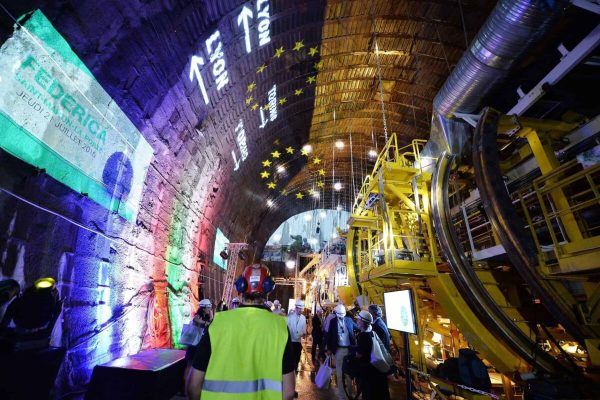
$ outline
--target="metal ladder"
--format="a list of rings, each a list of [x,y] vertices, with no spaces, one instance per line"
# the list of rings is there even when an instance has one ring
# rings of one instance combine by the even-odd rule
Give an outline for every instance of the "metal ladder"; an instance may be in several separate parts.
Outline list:
[[[232,298],[234,282],[236,278],[237,274],[236,275],[239,258],[239,251],[249,246],[245,243],[228,243],[229,253],[229,258],[227,261],[227,267],[222,298],[223,298],[225,304],[228,306]]]

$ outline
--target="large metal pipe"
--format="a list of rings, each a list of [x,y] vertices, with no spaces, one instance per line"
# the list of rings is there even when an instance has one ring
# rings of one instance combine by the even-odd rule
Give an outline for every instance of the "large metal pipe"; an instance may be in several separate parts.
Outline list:
[[[550,372],[556,372],[564,369],[561,364],[538,346],[535,341],[519,328],[496,303],[487,291],[469,262],[460,243],[450,215],[449,194],[449,181],[451,169],[456,157],[445,152],[439,158],[432,179],[432,211],[435,229],[440,243],[452,272],[452,277],[462,296],[480,320],[491,332],[495,332],[513,351],[534,367]]]
[[[520,59],[544,36],[557,20],[568,3],[566,0],[547,1],[531,0],[500,0],[485,23],[436,96],[433,102],[434,111],[444,117],[451,117],[454,112],[472,113],[477,111],[486,95],[490,93]]]

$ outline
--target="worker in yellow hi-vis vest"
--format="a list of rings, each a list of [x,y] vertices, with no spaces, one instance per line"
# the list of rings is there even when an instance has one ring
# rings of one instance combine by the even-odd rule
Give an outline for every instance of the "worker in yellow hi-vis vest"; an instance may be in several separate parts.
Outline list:
[[[285,400],[292,400],[295,395],[295,368],[290,337],[285,320],[269,311],[264,306],[266,295],[274,289],[275,284],[267,268],[258,263],[247,267],[235,283],[236,290],[242,294],[242,305],[236,309],[218,313],[200,341],[187,384],[188,399],[193,400]]]

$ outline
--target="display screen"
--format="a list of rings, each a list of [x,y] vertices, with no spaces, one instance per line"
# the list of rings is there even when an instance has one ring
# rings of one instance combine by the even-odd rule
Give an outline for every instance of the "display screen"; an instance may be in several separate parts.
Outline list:
[[[220,255],[220,252],[225,249],[226,245],[230,243],[229,239],[227,238],[219,228],[217,228],[216,233],[215,241],[215,245],[213,253],[213,263],[217,265],[223,269],[227,269],[226,259],[225,261]]]
[[[67,42],[54,28],[48,19],[39,10],[20,19],[22,24],[0,48],[0,147],[22,160],[43,170],[48,174],[77,192],[84,194],[99,204],[131,221],[135,219],[138,211],[145,177],[153,155],[153,150],[136,128],[72,50]]]
[[[416,334],[415,318],[411,292],[410,290],[403,290],[399,291],[384,293],[384,299],[386,319],[388,328],[399,331],[414,334]]]

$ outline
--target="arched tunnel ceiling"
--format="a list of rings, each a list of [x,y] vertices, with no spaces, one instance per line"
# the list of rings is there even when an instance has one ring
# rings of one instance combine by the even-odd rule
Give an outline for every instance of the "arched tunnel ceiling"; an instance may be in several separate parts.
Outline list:
[[[16,16],[40,7],[74,50],[153,147],[155,173],[166,181],[171,196],[196,215],[199,224],[206,220],[205,232],[220,226],[233,241],[256,240],[263,244],[275,228],[289,216],[313,208],[349,208],[363,176],[371,170],[373,159],[367,152],[382,147],[385,135],[383,117],[385,113],[388,135],[395,131],[403,143],[428,136],[433,98],[492,8],[495,1],[452,0],[304,1],[261,0],[245,1],[66,1],[51,2],[13,1],[6,4],[8,10]],[[149,174],[145,196],[162,196],[162,190]],[[277,113],[264,108],[269,104],[269,91],[275,87]],[[308,143],[314,148],[309,155],[301,155],[301,147]],[[332,190],[334,181],[343,184],[339,192]],[[245,139],[248,156],[243,161],[242,150]],[[319,190],[320,198],[313,198],[308,191]],[[336,141],[344,141],[344,149],[334,148]],[[208,102],[204,101],[199,76],[204,86]],[[276,167],[283,164],[287,171],[278,174]],[[378,74],[376,43],[380,51]],[[244,14],[248,23],[247,36],[244,27]],[[273,163],[265,168],[263,160]]]

